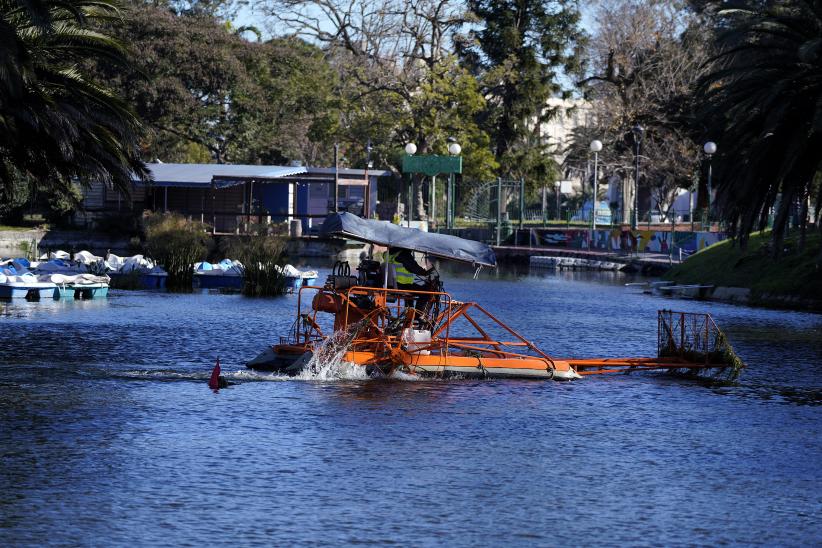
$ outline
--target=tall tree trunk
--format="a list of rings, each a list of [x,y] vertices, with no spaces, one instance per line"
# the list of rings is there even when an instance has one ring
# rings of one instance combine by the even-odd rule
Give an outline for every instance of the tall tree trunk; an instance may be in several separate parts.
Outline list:
[[[772,242],[773,247],[772,254],[773,258],[777,259],[781,256],[784,239],[785,229],[790,211],[790,207],[793,200],[793,193],[789,191],[783,191],[780,201],[778,211],[773,225]]]

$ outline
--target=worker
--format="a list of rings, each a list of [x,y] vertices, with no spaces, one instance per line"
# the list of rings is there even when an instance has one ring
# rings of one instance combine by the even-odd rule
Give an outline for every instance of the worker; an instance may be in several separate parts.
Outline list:
[[[434,272],[435,268],[425,268],[419,265],[414,258],[412,252],[406,249],[390,248],[387,252],[383,254],[389,273],[394,273],[393,283],[389,282],[389,287],[395,287],[401,289],[419,291],[425,291],[430,289],[428,282],[430,274]],[[427,304],[432,300],[432,296],[427,294],[417,294],[415,303],[415,297],[409,297],[405,299],[406,305],[421,312],[425,310]]]
[[[384,260],[384,264],[393,267],[395,285],[397,289],[418,290],[423,290],[425,287],[425,278],[430,275],[433,270],[424,268],[417,263],[413,256],[412,252],[406,249],[391,248],[383,254]]]

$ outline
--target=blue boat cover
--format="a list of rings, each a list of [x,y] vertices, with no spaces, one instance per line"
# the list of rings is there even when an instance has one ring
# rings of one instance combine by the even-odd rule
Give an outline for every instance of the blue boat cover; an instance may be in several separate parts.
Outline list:
[[[476,266],[496,266],[495,254],[489,246],[483,243],[450,235],[426,232],[418,229],[398,226],[387,221],[367,220],[347,212],[330,214],[323,223],[321,231],[322,235],[339,235],[347,238],[388,247],[404,249],[428,254],[440,258],[470,263]]]

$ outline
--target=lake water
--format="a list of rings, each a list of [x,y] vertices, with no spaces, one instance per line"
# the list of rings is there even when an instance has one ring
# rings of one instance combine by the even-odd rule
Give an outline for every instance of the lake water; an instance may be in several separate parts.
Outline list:
[[[247,372],[242,364],[286,331],[293,320],[295,296],[258,300],[215,294],[182,295],[114,291],[106,301],[0,303],[0,545],[307,545],[311,544],[490,545],[737,544],[812,545],[822,540],[822,315],[661,298],[636,293],[622,286],[627,279],[606,274],[522,274],[472,279],[449,274],[445,286],[458,300],[478,300],[551,355],[600,356],[654,355],[657,308],[711,312],[748,366],[735,386],[714,386],[658,374],[619,375],[568,382],[510,381],[285,380]],[[221,358],[225,375],[238,383],[215,394],[205,385],[216,356]]]

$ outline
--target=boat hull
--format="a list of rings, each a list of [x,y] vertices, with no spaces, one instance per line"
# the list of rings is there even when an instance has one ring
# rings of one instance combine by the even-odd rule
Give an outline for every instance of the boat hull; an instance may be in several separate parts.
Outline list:
[[[75,298],[75,287],[72,285],[66,285],[58,284],[54,291],[54,299],[69,300]]]
[[[411,353],[403,351],[400,355],[402,368],[410,373],[426,376],[476,378],[517,378],[569,380],[580,377],[565,361],[549,361],[542,358],[500,358],[465,356],[452,354],[446,355],[419,353]],[[370,352],[349,352],[345,354],[344,359],[360,365],[370,365],[376,363],[376,356]]]
[[[253,370],[279,373],[290,375],[297,375],[309,361],[313,353],[302,346],[282,345],[277,345],[268,348],[253,359],[246,363],[246,367]]]
[[[242,289],[244,280],[243,276],[229,275],[195,274],[194,278],[200,289],[210,289],[229,288]]]
[[[403,352],[399,368],[408,373],[425,377],[494,378],[503,378],[572,380],[580,377],[567,362],[554,361],[552,366],[547,360],[539,358],[494,358],[451,355],[445,356],[441,355]],[[251,369],[293,375],[299,374],[311,358],[312,352],[304,347],[295,345],[278,345],[269,348],[245,365]],[[346,352],[342,360],[363,366],[375,374],[392,368],[391,363],[380,363],[375,354],[371,352]]]
[[[54,298],[56,284],[40,282],[30,283],[13,282],[11,283],[0,284],[0,298],[5,299],[27,298],[32,300],[49,299]]]

